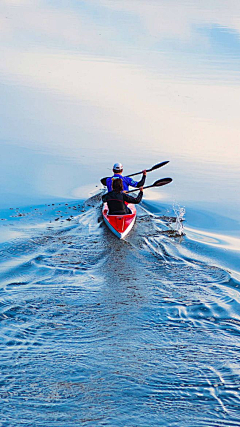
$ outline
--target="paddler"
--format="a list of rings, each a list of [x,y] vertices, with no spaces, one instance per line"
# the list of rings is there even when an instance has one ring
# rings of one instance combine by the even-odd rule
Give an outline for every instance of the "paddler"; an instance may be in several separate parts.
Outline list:
[[[113,173],[114,173],[113,177],[111,177],[107,178],[106,183],[109,192],[113,191],[112,190],[112,183],[114,179],[118,178],[122,180],[123,184],[123,191],[128,191],[130,186],[137,188],[144,186],[145,181],[147,172],[144,170],[142,171],[143,175],[140,181],[138,182],[129,177],[126,177],[122,175],[123,171],[123,167],[121,163],[115,163],[113,166]]]
[[[123,179],[117,177],[112,180],[112,190],[106,194],[102,198],[103,202],[107,202],[109,211],[109,215],[123,215],[131,213],[131,211],[124,202],[129,203],[137,204],[141,202],[143,194],[143,189],[142,185],[139,189],[139,193],[136,198],[129,195],[123,192]]]

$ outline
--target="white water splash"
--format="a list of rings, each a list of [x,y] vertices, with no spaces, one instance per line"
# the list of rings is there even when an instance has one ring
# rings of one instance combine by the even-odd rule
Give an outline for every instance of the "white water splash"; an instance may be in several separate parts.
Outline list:
[[[180,234],[178,235],[182,235],[183,233],[184,228],[183,223],[185,212],[185,208],[175,204],[174,203],[173,208],[174,212],[176,216],[176,231]]]

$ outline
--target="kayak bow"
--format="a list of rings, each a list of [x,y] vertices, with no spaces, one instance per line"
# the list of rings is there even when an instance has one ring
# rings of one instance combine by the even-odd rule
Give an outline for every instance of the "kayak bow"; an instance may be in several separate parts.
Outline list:
[[[108,208],[107,203],[104,203],[104,204],[102,212],[104,221],[110,230],[120,239],[122,239],[129,233],[133,226],[135,222],[136,218],[136,209],[134,205],[132,204],[128,204],[128,208],[130,209],[132,213],[131,214],[121,215],[108,215]]]

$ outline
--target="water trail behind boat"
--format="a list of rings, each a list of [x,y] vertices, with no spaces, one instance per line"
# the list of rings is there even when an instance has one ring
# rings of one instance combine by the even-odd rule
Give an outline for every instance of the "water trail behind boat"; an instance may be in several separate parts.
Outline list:
[[[30,215],[4,222],[19,232],[7,242],[1,244],[0,258],[1,288],[0,318],[2,326],[0,336],[2,342],[0,363],[2,424],[19,425],[19,416],[23,425],[88,426],[115,425],[116,418],[123,426],[187,426],[191,418],[191,425],[206,427],[239,425],[239,350],[238,339],[240,327],[239,306],[239,283],[233,280],[229,272],[200,257],[198,244],[190,241],[176,230],[177,216],[171,215],[172,207],[155,207],[151,204],[138,206],[138,214],[135,227],[125,240],[118,240],[103,223],[101,213],[101,191],[84,202],[61,206],[46,206],[39,209],[39,216],[29,225]],[[181,211],[179,217],[180,224],[183,218]]]

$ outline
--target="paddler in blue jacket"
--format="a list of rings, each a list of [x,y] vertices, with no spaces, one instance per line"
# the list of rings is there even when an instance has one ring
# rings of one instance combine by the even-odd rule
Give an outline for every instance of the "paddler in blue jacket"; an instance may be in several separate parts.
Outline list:
[[[140,181],[138,182],[129,177],[126,177],[122,175],[123,171],[123,167],[121,163],[115,163],[113,167],[113,171],[114,175],[111,177],[107,178],[106,183],[108,190],[108,192],[112,191],[112,183],[114,179],[119,178],[122,180],[123,184],[123,191],[128,191],[130,186],[137,188],[144,186],[145,181],[147,172],[144,170],[142,171],[143,175]]]

